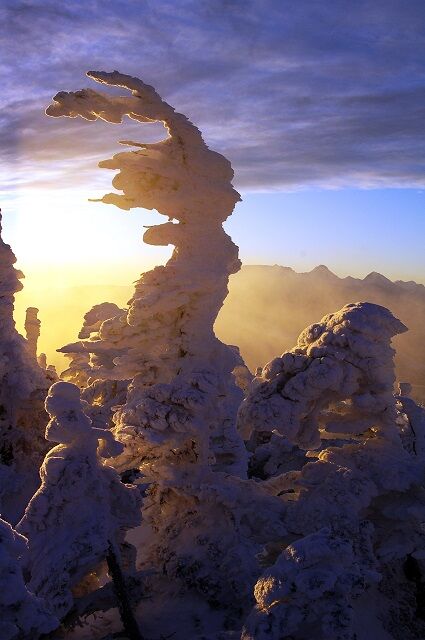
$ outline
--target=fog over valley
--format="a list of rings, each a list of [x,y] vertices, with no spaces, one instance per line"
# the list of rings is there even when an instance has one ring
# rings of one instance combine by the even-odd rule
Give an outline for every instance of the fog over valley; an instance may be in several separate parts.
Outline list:
[[[408,327],[409,331],[394,338],[397,380],[408,380],[413,386],[413,394],[418,400],[425,401],[425,286],[414,282],[392,281],[381,274],[374,272],[362,279],[350,277],[340,278],[323,265],[305,273],[298,273],[289,267],[274,265],[244,265],[240,272],[230,277],[229,294],[215,324],[215,330],[220,340],[238,346],[245,361],[252,372],[272,359],[275,355],[293,347],[299,334],[305,326],[318,321],[326,314],[352,301],[369,301],[387,307]],[[46,353],[49,361],[62,371],[66,366],[66,358],[55,350],[76,339],[88,308],[108,300],[124,308],[132,293],[132,286],[105,285],[57,286],[53,289],[37,289],[34,285],[17,294],[15,314],[19,330],[23,327],[26,308],[31,305],[40,308],[41,330],[39,350]],[[55,321],[59,313],[63,320],[62,324]]]

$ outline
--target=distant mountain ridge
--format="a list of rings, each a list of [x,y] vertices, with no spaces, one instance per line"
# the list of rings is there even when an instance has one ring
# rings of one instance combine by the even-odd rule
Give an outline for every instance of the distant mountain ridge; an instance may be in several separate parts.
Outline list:
[[[380,273],[372,272],[362,279],[351,276],[340,278],[324,265],[319,265],[309,272],[299,273],[288,267],[276,265],[247,265],[230,279],[229,293],[215,326],[218,337],[228,343],[238,345],[249,367],[254,370],[285,350],[293,347],[300,332],[308,325],[319,320],[326,314],[338,310],[348,302],[369,301],[388,307],[410,330],[395,339],[397,374],[399,379],[413,383],[416,398],[425,402],[425,286],[411,281],[392,281]],[[45,297],[42,292],[32,291],[29,298],[25,290],[17,296],[17,317],[20,330],[23,325],[26,307],[32,305],[39,307],[42,324],[39,348],[48,354],[48,360],[62,370],[66,365],[65,357],[55,352],[57,348],[76,340],[85,313],[95,304],[108,301],[124,306],[133,293],[133,285],[87,285],[64,287],[53,296]]]
[[[311,271],[303,272],[296,272],[293,268],[286,266],[276,265],[243,265],[242,271],[255,270],[278,270],[286,274],[291,274],[296,277],[301,277],[306,276],[310,277],[314,276],[332,279],[347,283],[364,283],[377,286],[386,287],[400,287],[407,290],[414,290],[425,295],[425,285],[411,280],[408,281],[398,280],[393,281],[382,274],[375,271],[369,273],[363,278],[356,278],[352,276],[340,277],[333,272],[325,265],[321,264],[315,267]]]
[[[253,369],[293,346],[300,331],[307,325],[318,321],[326,314],[337,310],[348,302],[367,301],[377,303],[389,308],[410,330],[395,339],[397,375],[400,380],[411,382],[414,386],[415,397],[425,401],[425,286],[413,281],[391,280],[377,272],[372,272],[362,279],[351,276],[340,278],[324,265],[317,266],[312,271],[299,273],[287,266],[248,265],[230,279],[230,292],[216,324],[216,331],[221,338],[238,345],[248,365]]]

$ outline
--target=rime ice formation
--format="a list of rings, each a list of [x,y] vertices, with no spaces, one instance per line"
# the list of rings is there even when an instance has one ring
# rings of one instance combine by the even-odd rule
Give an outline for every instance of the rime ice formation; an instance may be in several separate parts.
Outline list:
[[[238,345],[248,366],[255,370],[259,363],[269,362],[276,354],[276,347],[280,344],[281,352],[289,350],[296,344],[297,337],[304,328],[331,311],[339,309],[349,301],[364,300],[386,307],[408,327],[409,331],[394,339],[396,374],[397,378],[412,383],[412,397],[417,402],[425,403],[425,326],[423,320],[425,316],[425,285],[400,281],[392,282],[383,276],[368,277],[361,279],[350,277],[340,278],[323,266],[306,273],[298,273],[289,267],[274,265],[244,265],[239,273],[233,277],[228,297],[215,325],[217,336]]]
[[[112,543],[118,551],[124,532],[137,548],[136,574],[131,579],[131,600],[144,637],[204,640],[370,640],[396,640],[420,640],[425,634],[419,611],[423,597],[425,494],[423,486],[425,467],[423,410],[410,403],[404,386],[395,397],[392,337],[406,329],[387,309],[368,303],[351,304],[304,330],[295,348],[265,365],[252,382],[237,349],[219,342],[212,327],[225,297],[229,275],[239,269],[237,249],[221,227],[239,198],[231,183],[233,172],[227,160],[207,147],[197,128],[140,80],[117,73],[89,72],[98,83],[129,89],[131,95],[119,96],[87,90],[57,95],[47,114],[120,123],[124,115],[141,122],[163,122],[169,136],[161,142],[147,145],[125,141],[134,148],[100,164],[119,172],[112,181],[118,192],[105,195],[101,200],[126,210],[138,207],[155,209],[169,221],[145,230],[146,243],[175,246],[169,263],[142,275],[126,311],[107,304],[95,306],[86,316],[79,342],[62,348],[72,359],[65,376],[83,388],[63,381],[52,386],[45,405],[51,416],[46,437],[61,444],[47,455],[41,470],[42,485],[31,501],[17,529],[29,538],[29,586],[61,619],[71,608],[76,588],[98,593],[95,576]],[[136,485],[121,485],[116,471],[102,464],[99,457],[115,456],[111,463]],[[91,640],[106,636],[83,620]],[[243,388],[248,394],[239,411],[239,433],[234,421]],[[98,429],[94,425],[106,425],[115,403],[112,430]],[[140,491],[144,493],[140,526]]]
[[[43,405],[48,386],[52,383],[51,375],[42,371],[38,365],[34,354],[30,352],[27,341],[16,331],[13,315],[15,293],[21,290],[23,274],[14,268],[16,259],[10,247],[2,240],[0,235],[0,513],[14,524],[19,519],[28,500],[38,485],[38,470],[47,449],[43,435],[46,416]],[[0,232],[1,234],[1,212],[0,214]]]
[[[394,380],[393,351],[388,344],[390,337],[407,330],[387,309],[368,303],[358,303],[346,306],[338,312],[324,317],[321,322],[310,326],[299,336],[296,348],[269,362],[254,382],[254,388],[248,400],[243,403],[239,415],[239,426],[247,439],[256,430],[273,432],[275,430],[303,449],[313,449],[319,447],[321,440],[320,430],[325,430],[327,434],[345,434],[349,436],[363,433],[373,426],[379,435],[382,430],[396,438],[398,434],[395,424],[396,414],[392,389]],[[329,406],[350,399],[349,405],[335,406],[334,411],[330,411]]]
[[[47,369],[47,357],[45,353],[40,353],[38,357],[37,356],[37,361],[41,369]]]
[[[121,192],[104,196],[101,201],[127,209],[139,207],[155,209],[169,221],[146,229],[143,240],[152,245],[176,246],[168,263],[140,276],[127,312],[101,322],[97,337],[82,338],[78,353],[89,353],[93,393],[107,381],[131,380],[125,402],[114,415],[114,432],[126,448],[114,465],[124,472],[135,469],[149,486],[143,512],[143,542],[140,549],[140,568],[155,571],[154,603],[166,618],[174,595],[188,615],[194,618],[192,598],[202,598],[205,606],[225,612],[226,619],[235,621],[242,611],[247,612],[252,604],[252,588],[260,570],[258,556],[269,537],[281,529],[277,515],[273,524],[268,523],[269,513],[281,511],[280,501],[246,479],[248,455],[235,425],[237,409],[243,397],[232,371],[243,381],[247,374],[237,348],[222,344],[214,335],[213,324],[226,296],[229,275],[240,269],[238,250],[222,227],[240,197],[230,183],[234,174],[228,160],[208,148],[197,128],[160,98],[153,88],[136,79],[121,74],[90,72],[89,76],[101,83],[130,89],[132,96],[118,97],[89,90],[57,94],[47,114],[119,122],[125,114],[142,122],[163,121],[169,137],[157,144],[125,143],[135,150],[118,154],[99,166],[119,170],[112,183]],[[76,344],[64,349],[76,354]],[[232,513],[239,502],[240,513]],[[249,511],[257,504],[255,516]]]
[[[77,342],[58,349],[58,351],[65,354],[70,360],[70,367],[62,373],[62,378],[67,381],[71,382],[82,388],[93,382],[96,376],[93,378],[96,356],[93,356],[93,361],[91,361],[90,352],[90,341],[96,342],[100,342],[99,332],[103,323],[108,320],[117,316],[124,316],[125,310],[120,308],[114,303],[105,302],[101,304],[96,305],[85,314],[83,324],[78,337],[86,342]],[[107,346],[105,345],[104,351],[110,353],[110,358],[108,364],[106,361],[106,355],[103,365],[112,371],[114,368],[114,343],[110,342]]]
[[[139,122],[162,122],[169,137],[153,145],[123,141],[134,150],[116,154],[112,159],[101,162],[99,166],[119,171],[113,180],[113,186],[123,193],[107,193],[101,200],[127,210],[137,207],[156,210],[169,219],[166,223],[147,228],[143,241],[153,245],[175,245],[173,255],[167,264],[142,275],[137,284],[126,316],[117,316],[103,322],[99,330],[99,340],[82,341],[81,348],[91,352],[92,379],[129,380],[136,377],[130,401],[120,413],[116,431],[125,443],[133,445],[134,439],[128,437],[128,428],[137,433],[136,441],[146,441],[146,456],[150,455],[151,444],[159,437],[164,442],[169,435],[173,440],[176,427],[182,440],[182,427],[144,421],[149,394],[154,394],[160,412],[165,413],[169,394],[182,387],[196,396],[196,378],[212,394],[208,401],[215,404],[215,411],[203,415],[204,423],[196,427],[204,439],[209,437],[215,468],[244,476],[246,472],[246,455],[243,443],[235,428],[235,415],[242,396],[231,372],[243,363],[237,349],[222,344],[214,335],[213,324],[227,294],[228,276],[241,268],[237,248],[221,227],[240,198],[231,183],[233,172],[229,161],[219,154],[210,150],[203,140],[200,131],[183,115],[178,113],[159,96],[154,89],[135,78],[117,73],[89,72],[88,76],[101,84],[122,87],[130,91],[131,96],[115,96],[87,89],[73,93],[60,92],[45,112],[51,116],[83,117],[88,120],[100,119],[119,124],[125,114]],[[189,442],[194,428],[192,424],[185,435]],[[172,386],[168,389],[156,388],[156,384]],[[137,445],[137,454],[140,458],[141,446]]]
[[[306,451],[304,451],[276,430],[271,431],[259,429],[253,432],[252,437],[245,443],[250,454],[248,471],[249,477],[264,480],[277,476],[287,471],[300,470],[307,461]]]
[[[24,276],[22,272],[14,267],[16,259],[9,245],[8,245],[0,238],[0,267],[1,287],[0,292],[1,296],[0,317],[2,333],[5,337],[14,333],[15,329],[15,325],[13,317],[14,299],[14,294],[24,288],[20,281]],[[2,228],[1,225],[1,214],[0,217],[0,232]]]
[[[417,612],[420,600],[419,583],[406,577],[406,562],[418,567],[423,555],[424,543],[425,493],[423,487],[425,456],[405,445],[405,437],[398,424],[397,400],[392,391],[394,379],[393,350],[390,346],[391,337],[406,328],[386,309],[369,303],[350,304],[309,327],[301,334],[296,348],[271,361],[254,381],[251,393],[242,405],[239,416],[241,427],[248,436],[261,432],[277,432],[294,444],[319,448],[318,453],[308,452],[311,460],[300,469],[290,470],[263,483],[286,503],[285,523],[289,533],[289,544],[259,579],[255,588],[256,606],[248,618],[242,636],[243,640],[299,640],[313,637],[317,640],[367,640],[373,627],[373,636],[380,639],[422,638],[425,626]],[[425,424],[417,419],[418,440],[423,441]]]
[[[145,591],[154,604],[160,618],[168,618],[173,607],[177,605],[185,625],[180,629],[175,623],[161,628],[163,634],[173,633],[178,640],[186,638],[203,638],[210,630],[213,617],[220,617],[224,629],[239,629],[241,617],[247,614],[253,603],[253,588],[261,569],[261,555],[268,543],[277,543],[287,531],[283,523],[284,505],[277,497],[271,496],[256,483],[234,477],[224,477],[219,473],[187,464],[186,476],[176,465],[173,477],[151,485],[145,498],[143,513],[145,533],[141,550],[139,568],[156,571],[149,586]],[[151,605],[149,601],[140,604],[140,617],[142,630],[146,624],[146,635],[152,636]],[[205,610],[203,619],[196,613],[200,608]]]
[[[26,587],[22,572],[22,562],[27,553],[27,541],[24,536],[19,534],[6,522],[0,518],[0,639],[5,640],[19,640],[25,638],[36,640],[42,635],[50,632],[58,626],[59,621],[48,612],[42,601],[31,593]]]
[[[127,210],[135,207],[154,208],[169,219],[166,223],[148,228],[143,237],[147,243],[176,246],[168,263],[141,276],[127,310],[105,319],[102,308],[89,313],[80,342],[63,350],[78,355],[72,374],[91,393],[90,405],[107,406],[113,392],[104,385],[131,380],[127,394],[115,413],[113,432],[126,447],[113,464],[123,472],[131,470],[145,486],[142,527],[138,531],[138,569],[154,572],[139,594],[139,619],[152,636],[152,619],[171,621],[172,628],[160,627],[157,634],[172,633],[175,638],[222,637],[226,629],[235,634],[256,600],[242,632],[243,639],[340,640],[367,640],[359,623],[358,602],[374,622],[379,640],[387,635],[397,640],[403,614],[415,639],[424,634],[413,605],[419,584],[404,577],[405,561],[419,563],[425,536],[421,526],[425,515],[423,488],[422,419],[402,396],[393,397],[394,367],[390,338],[406,329],[387,309],[368,303],[350,304],[302,332],[296,348],[269,363],[253,381],[239,413],[239,425],[251,452],[251,471],[259,480],[246,480],[247,452],[233,422],[242,396],[232,372],[248,386],[249,381],[237,350],[218,342],[212,326],[227,292],[228,275],[238,270],[237,249],[221,227],[239,198],[231,184],[233,174],[228,160],[209,150],[195,126],[165,103],[152,88],[129,76],[96,72],[88,75],[100,83],[130,89],[131,97],[114,96],[89,90],[57,94],[47,114],[120,122],[124,115],[142,122],[163,121],[169,137],[151,146],[125,141],[134,151],[120,153],[100,165],[118,171],[113,183],[120,193],[106,194],[101,200]],[[172,616],[173,606],[185,612],[193,627],[179,626]],[[207,625],[218,611],[223,627],[216,632]],[[194,612],[201,601],[205,617],[196,621]],[[406,595],[400,606],[394,596],[397,589]],[[409,424],[420,433],[412,443]]]
[[[30,354],[35,358],[37,358],[37,347],[38,339],[40,335],[40,327],[41,323],[38,317],[38,309],[34,307],[30,307],[26,309],[25,328],[28,349]]]
[[[425,407],[417,404],[410,396],[411,389],[411,385],[407,383],[399,383],[399,387],[396,396],[398,403],[399,417],[398,421],[401,429],[403,443],[405,447],[416,456],[425,457]]]
[[[63,347],[57,350],[65,354],[70,360],[70,366],[60,375],[64,380],[74,383],[82,389],[82,397],[89,405],[86,410],[95,427],[104,428],[111,428],[113,408],[125,402],[129,380],[115,379],[115,368],[114,359],[117,355],[116,346],[112,334],[109,335],[108,341],[101,341],[99,334],[104,322],[110,322],[113,317],[120,320],[120,326],[124,326],[126,321],[126,311],[113,303],[106,302],[95,306],[85,314],[83,324],[79,334],[80,341]],[[97,361],[100,356],[90,353],[91,343],[102,344],[102,369],[109,369],[109,375],[102,379],[96,378]]]
[[[54,614],[61,618],[71,608],[73,601],[71,590],[90,572],[94,570],[105,558],[111,545],[118,548],[126,530],[140,523],[140,495],[137,487],[122,484],[116,471],[102,463],[101,459],[113,457],[122,451],[122,445],[115,441],[110,431],[93,428],[90,419],[85,415],[78,387],[68,382],[56,382],[49,390],[46,400],[46,409],[51,418],[46,430],[47,441],[61,443],[49,451],[40,470],[42,484],[29,503],[17,530],[29,539],[29,558],[27,566],[31,576],[29,588],[46,602]]]

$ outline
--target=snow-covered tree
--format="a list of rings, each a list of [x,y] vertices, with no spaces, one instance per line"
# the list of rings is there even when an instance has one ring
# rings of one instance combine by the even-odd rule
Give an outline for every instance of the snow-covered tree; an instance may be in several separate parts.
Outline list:
[[[397,398],[393,395],[394,369],[390,338],[406,329],[387,309],[368,303],[350,304],[309,327],[301,334],[296,348],[271,361],[254,381],[251,393],[242,405],[239,416],[241,429],[250,437],[256,432],[277,432],[293,444],[308,449],[307,462],[301,469],[289,470],[264,482],[273,494],[281,496],[286,507],[285,522],[289,535],[275,563],[263,572],[255,588],[257,605],[249,617],[242,636],[244,640],[299,640],[313,637],[317,640],[346,640],[419,638],[423,636],[425,626],[417,610],[418,585],[406,576],[406,562],[419,567],[424,545],[425,494],[423,484],[425,468],[424,423],[417,419],[417,451],[406,444],[397,409]]]
[[[116,154],[112,159],[101,162],[100,167],[119,170],[112,185],[123,192],[106,194],[101,200],[124,209],[139,207],[154,209],[168,218],[168,222],[148,228],[144,235],[145,242],[155,245],[175,245],[173,255],[166,265],[143,274],[137,283],[126,317],[117,316],[103,322],[99,330],[99,340],[82,341],[92,355],[94,379],[128,380],[138,377],[135,384],[141,395],[154,384],[189,383],[194,373],[207,378],[214,391],[216,410],[207,417],[202,429],[214,452],[215,468],[242,475],[246,473],[246,456],[242,441],[235,428],[235,415],[242,396],[232,374],[235,367],[243,364],[237,349],[222,344],[214,335],[213,325],[227,292],[228,276],[240,268],[237,248],[223,229],[222,223],[228,218],[240,196],[230,184],[234,173],[227,159],[207,147],[199,131],[184,115],[178,113],[159,96],[152,87],[135,78],[117,73],[89,72],[89,77],[106,85],[123,87],[131,92],[131,96],[114,96],[88,89],[74,93],[60,92],[46,111],[49,116],[79,116],[90,120],[101,119],[120,123],[124,115],[141,122],[163,122],[168,138],[152,145],[125,141],[134,150]],[[127,434],[126,413],[121,410],[117,429],[126,445],[132,446]],[[127,409],[133,415],[138,399],[132,392],[133,407]],[[147,429],[141,426],[141,439],[145,438]],[[138,428],[132,416],[131,426]]]
[[[37,347],[38,339],[40,335],[40,330],[41,322],[38,317],[38,309],[34,307],[30,307],[26,309],[25,326],[27,345],[30,354],[36,359],[37,357]]]
[[[52,615],[48,611],[42,600],[38,598],[28,590],[23,577],[23,562],[27,553],[27,539],[18,533],[6,522],[0,518],[0,640],[18,640],[27,639],[36,640],[43,634],[49,633],[59,625],[59,621]]]
[[[104,322],[109,322],[113,318],[121,318],[121,327],[126,321],[126,311],[113,303],[105,302],[94,306],[85,314],[83,324],[78,336],[81,340],[63,347],[57,350],[70,359],[69,367],[61,374],[61,378],[75,384],[82,389],[82,397],[88,404],[86,411],[96,428],[111,428],[113,410],[117,405],[121,405],[126,401],[127,389],[130,380],[120,379],[115,374],[116,367],[114,360],[121,353],[116,347],[116,342],[121,340],[120,332],[109,332],[108,340],[101,341],[99,334]],[[99,351],[97,354],[91,353],[91,342],[102,345],[102,370],[108,369],[110,373],[105,377],[99,377],[97,370],[97,364],[99,360]]]
[[[15,293],[21,290],[23,274],[14,267],[16,259],[9,245],[1,239],[1,212],[0,214],[0,513],[14,524],[21,516],[28,500],[38,486],[38,470],[47,449],[43,435],[46,418],[44,407],[44,398],[54,377],[50,372],[43,371],[38,365],[34,351],[34,344],[30,348],[28,342],[16,331],[13,315]]]
[[[399,383],[396,395],[399,417],[398,421],[401,429],[403,442],[404,446],[410,450],[414,455],[425,456],[425,407],[416,403],[410,396],[412,388],[409,383]]]
[[[96,367],[95,363],[96,355],[91,360],[90,341],[99,342],[99,332],[103,323],[107,320],[125,314],[125,310],[120,308],[114,303],[107,302],[95,305],[84,315],[83,324],[78,337],[85,340],[69,344],[57,350],[65,355],[70,361],[70,365],[60,376],[66,381],[71,382],[82,388],[94,382],[97,376],[93,376]],[[112,339],[110,344],[104,345],[106,354],[109,353],[110,357],[109,363],[103,362],[104,366],[114,370],[114,366],[113,358],[117,355],[114,351],[114,342]]]
[[[176,602],[195,626],[197,602],[234,622],[252,605],[252,589],[261,567],[258,556],[268,540],[281,536],[280,513],[281,501],[246,479],[248,455],[235,425],[237,409],[243,396],[232,372],[246,385],[247,374],[237,348],[222,344],[216,337],[212,326],[227,294],[228,276],[239,269],[238,250],[222,227],[240,197],[231,185],[233,171],[228,160],[208,148],[197,128],[160,98],[153,88],[136,79],[116,73],[88,73],[98,82],[131,90],[131,97],[114,96],[89,90],[57,94],[47,114],[120,122],[125,113],[134,120],[164,123],[169,137],[155,144],[124,143],[135,147],[131,152],[120,153],[99,166],[120,170],[112,184],[124,193],[106,194],[102,200],[125,209],[139,207],[154,209],[169,218],[167,223],[148,228],[144,235],[145,243],[176,246],[168,263],[141,275],[127,313],[102,322],[96,339],[83,339],[80,346],[91,353],[90,362],[93,380],[131,380],[126,401],[115,414],[114,432],[126,448],[114,465],[122,471],[137,468],[149,486],[143,509],[142,540],[139,547],[139,567],[156,571],[150,592],[155,604],[140,619],[148,625],[155,609],[163,620]],[[176,633],[187,633],[170,616]],[[204,623],[202,630],[205,634],[209,624],[207,613]],[[269,523],[270,513],[276,514],[273,523]]]
[[[31,576],[29,587],[36,595],[42,597],[57,617],[62,618],[73,605],[72,589],[106,558],[111,548],[118,550],[126,530],[140,523],[140,494],[137,487],[122,484],[116,471],[102,462],[102,458],[111,458],[122,451],[122,445],[115,441],[110,431],[93,428],[90,419],[85,415],[78,387],[70,383],[60,381],[54,384],[49,390],[46,400],[46,409],[51,418],[46,430],[47,441],[61,443],[49,451],[40,470],[41,486],[29,503],[22,519],[17,526],[17,530],[29,539],[29,552],[27,568]]]
[[[198,129],[142,81],[117,73],[89,72],[96,82],[129,90],[132,95],[120,96],[89,90],[57,94],[47,114],[120,123],[124,115],[141,122],[163,122],[167,139],[153,144],[124,141],[133,151],[119,153],[99,166],[119,171],[112,181],[118,192],[105,195],[101,200],[126,210],[138,207],[155,209],[169,221],[148,228],[143,237],[146,243],[176,247],[167,264],[141,275],[127,310],[102,319],[93,312],[79,342],[64,349],[77,356],[74,371],[90,404],[110,408],[116,382],[131,381],[114,415],[112,432],[126,448],[112,463],[122,472],[136,471],[146,484],[142,526],[130,534],[138,548],[138,568],[152,571],[135,597],[140,601],[137,614],[148,637],[171,633],[175,639],[237,637],[247,615],[243,640],[355,640],[368,640],[362,627],[362,610],[372,622],[375,638],[400,640],[402,611],[406,612],[410,638],[420,638],[424,627],[415,612],[420,579],[409,580],[407,566],[420,566],[424,534],[422,419],[402,396],[393,396],[394,371],[391,338],[406,329],[387,309],[367,303],[350,304],[302,332],[296,348],[269,363],[255,378],[239,413],[239,433],[234,420],[243,395],[234,378],[245,388],[251,383],[237,348],[222,344],[214,335],[213,324],[226,295],[229,275],[239,269],[238,251],[222,227],[239,198],[231,183],[233,174],[229,161],[207,147]],[[58,520],[54,501],[42,499],[49,494],[49,468],[55,484],[59,468],[67,480],[75,454],[72,442],[59,448],[65,457],[48,454],[40,495],[40,519],[35,495],[35,522]],[[47,580],[43,565],[48,534],[29,534],[30,546],[39,539],[32,580]],[[75,502],[89,505],[96,489],[77,483]],[[78,559],[78,578],[91,569],[95,552],[86,550],[91,562],[85,563],[80,549],[71,556]],[[87,446],[77,442],[77,466],[84,463]],[[254,480],[247,479],[248,455],[241,435],[247,440]],[[52,599],[63,588],[47,581]],[[77,423],[91,423],[79,408]],[[81,532],[90,520],[74,523]],[[54,417],[54,426],[70,419]],[[398,603],[393,595],[397,590],[404,595]],[[52,502],[52,516],[43,514]],[[415,430],[414,444],[407,429]],[[100,464],[92,450],[92,464]]]

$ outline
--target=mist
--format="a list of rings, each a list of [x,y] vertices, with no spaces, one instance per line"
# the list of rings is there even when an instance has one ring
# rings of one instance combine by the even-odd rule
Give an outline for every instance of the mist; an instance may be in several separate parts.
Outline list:
[[[38,353],[46,353],[48,362],[56,367],[59,374],[67,367],[67,359],[63,354],[57,353],[57,349],[68,343],[76,340],[83,322],[83,316],[93,305],[108,301],[116,302],[120,306],[125,306],[133,291],[133,286],[99,285],[69,286],[65,284],[61,286],[58,285],[48,289],[32,284],[16,295],[15,306],[15,319],[18,330],[24,335],[24,324],[26,307],[35,306],[39,309],[39,317],[41,321],[41,332],[38,344]]]
[[[226,343],[237,345],[247,365],[253,371],[284,351],[293,347],[300,332],[308,325],[348,303],[358,301],[370,301],[387,307],[409,328],[408,332],[395,338],[397,376],[399,380],[407,380],[412,383],[414,396],[421,401],[425,401],[425,331],[423,324],[425,313],[425,286],[414,283],[392,282],[379,274],[371,274],[364,279],[340,278],[324,267],[319,267],[307,273],[296,273],[290,267],[274,266],[246,266],[230,278],[229,294],[215,324],[216,335]],[[55,349],[76,340],[82,324],[84,314],[95,304],[107,301],[114,302],[123,308],[133,293],[133,286],[102,285],[70,286],[64,285],[46,289],[32,283],[16,296],[15,314],[18,330],[22,332],[27,306],[36,306],[40,309],[41,331],[38,350],[47,354],[49,363],[54,364],[60,372],[67,367],[67,359]]]
[[[284,351],[293,347],[300,332],[308,325],[319,321],[326,314],[331,313],[348,303],[360,301],[373,302],[386,307],[408,327],[409,331],[394,338],[393,345],[396,350],[396,372],[398,380],[412,383],[414,397],[425,401],[425,330],[424,326],[425,310],[425,286],[411,282],[392,282],[380,274],[372,273],[362,279],[349,277],[341,279],[322,265],[307,273],[296,273],[290,267],[274,266],[246,266],[230,280],[229,294],[215,325],[218,336],[222,339],[238,346],[248,366],[253,371]]]

